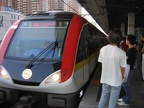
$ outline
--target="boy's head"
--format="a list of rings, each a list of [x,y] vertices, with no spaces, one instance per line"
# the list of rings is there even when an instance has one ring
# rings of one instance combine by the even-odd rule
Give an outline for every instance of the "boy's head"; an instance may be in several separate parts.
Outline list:
[[[119,44],[122,39],[122,32],[120,30],[116,29],[112,30],[111,30],[109,34],[109,42],[113,44],[119,45]]]
[[[131,34],[130,34],[126,36],[126,40],[130,42],[129,43],[132,45],[135,45],[136,43],[136,39],[135,35]]]

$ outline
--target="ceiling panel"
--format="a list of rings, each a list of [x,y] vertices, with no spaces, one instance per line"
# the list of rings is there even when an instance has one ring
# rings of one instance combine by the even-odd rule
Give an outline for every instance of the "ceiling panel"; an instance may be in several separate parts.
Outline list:
[[[121,27],[121,23],[124,23],[126,27],[126,31],[127,29],[128,17],[128,13],[135,13],[135,28],[144,28],[144,0],[77,0],[91,15],[106,32],[110,30],[111,29],[115,28],[119,28]]]

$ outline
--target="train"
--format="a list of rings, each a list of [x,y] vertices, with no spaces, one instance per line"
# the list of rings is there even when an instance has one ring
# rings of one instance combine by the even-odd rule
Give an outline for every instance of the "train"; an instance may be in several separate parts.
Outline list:
[[[13,24],[6,33],[1,43],[0,50],[0,101],[6,101],[16,103],[15,106],[24,107],[28,106],[28,108],[41,108],[47,106],[50,108],[77,108],[79,103],[83,96],[87,87],[89,81],[93,74],[96,67],[100,48],[105,44],[107,39],[104,33],[103,33],[97,28],[80,15],[76,13],[63,11],[48,11],[44,12],[36,12],[26,16],[20,19]]]

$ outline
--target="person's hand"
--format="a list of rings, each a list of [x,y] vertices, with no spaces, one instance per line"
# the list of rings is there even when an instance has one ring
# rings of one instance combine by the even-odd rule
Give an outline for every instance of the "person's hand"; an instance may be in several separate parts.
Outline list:
[[[144,48],[142,48],[141,52],[144,53]]]

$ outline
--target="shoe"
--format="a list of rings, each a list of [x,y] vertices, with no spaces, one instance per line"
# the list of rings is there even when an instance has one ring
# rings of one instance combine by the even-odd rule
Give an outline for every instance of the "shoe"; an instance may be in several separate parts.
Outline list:
[[[121,97],[119,100],[118,98],[118,102],[122,102],[123,101]]]
[[[118,105],[128,106],[130,104],[126,104],[126,103],[122,101],[123,102],[118,102]]]

